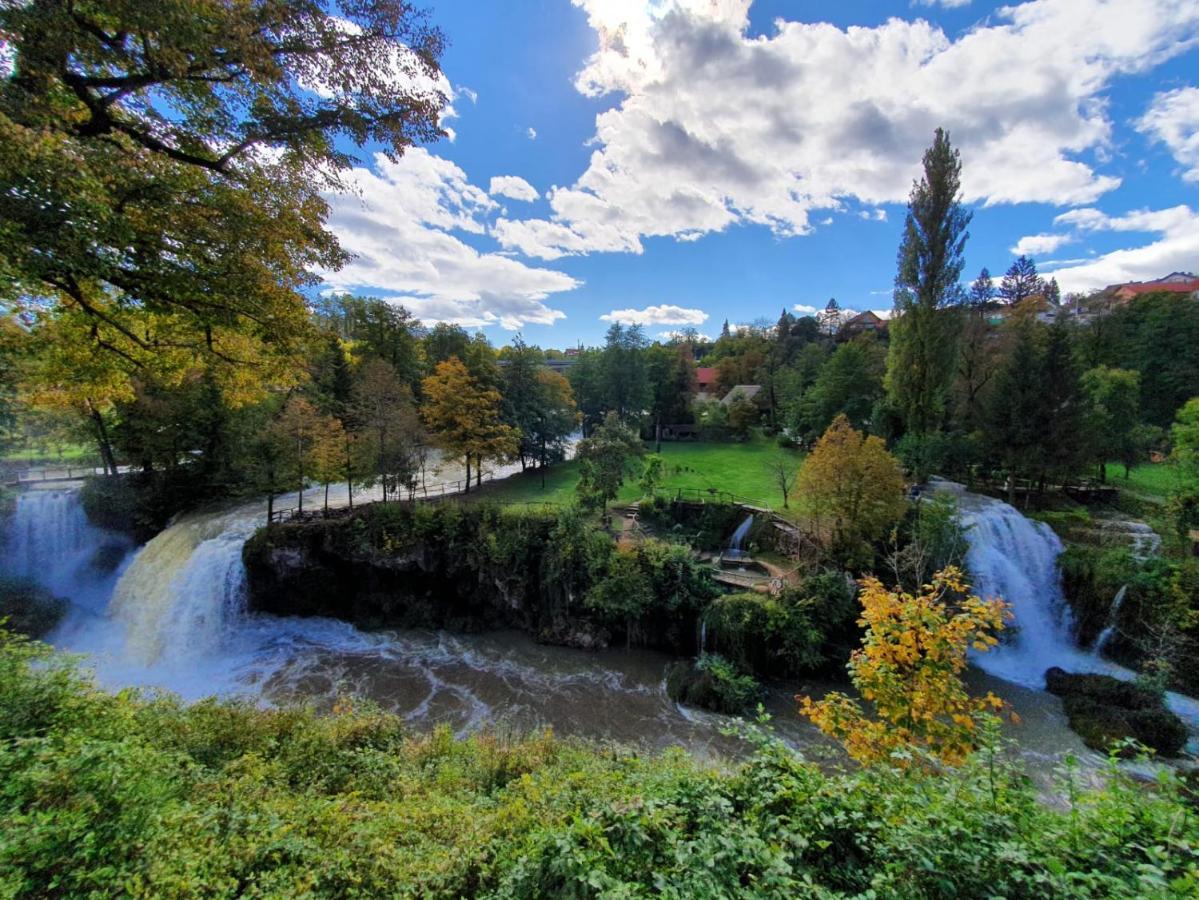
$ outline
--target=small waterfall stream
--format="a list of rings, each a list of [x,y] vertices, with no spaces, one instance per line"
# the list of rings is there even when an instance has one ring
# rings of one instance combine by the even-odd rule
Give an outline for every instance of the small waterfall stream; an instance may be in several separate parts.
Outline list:
[[[1108,623],[1095,640],[1092,653],[1097,656],[1101,656],[1104,649],[1118,630],[1119,617],[1128,589],[1128,585],[1123,585],[1115,595],[1108,619]]]

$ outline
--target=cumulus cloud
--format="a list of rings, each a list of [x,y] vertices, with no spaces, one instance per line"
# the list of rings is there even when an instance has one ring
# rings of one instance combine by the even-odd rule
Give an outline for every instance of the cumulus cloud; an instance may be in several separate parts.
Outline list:
[[[655,3],[574,0],[585,12],[600,44],[575,80],[586,96],[616,95],[619,103],[598,115],[589,166],[573,184],[549,191],[550,219],[498,222],[496,236],[506,247],[540,259],[598,251],[641,252],[645,236],[691,237],[745,223],[764,225],[783,237],[808,232],[812,212],[841,209],[847,199],[871,206],[904,201],[935,127],[946,125],[963,154],[965,198],[986,203],[1044,202],[1062,205],[1091,203],[1120,182],[1097,168],[1112,134],[1103,95],[1115,77],[1144,71],[1186,48],[1199,34],[1199,3],[1194,0],[1040,0],[1002,8],[988,22],[952,39],[932,23],[894,18],[872,28],[778,20],[770,35],[749,35],[748,0],[667,0]]]
[[[1011,249],[1012,254],[1018,256],[1024,255],[1033,256],[1054,252],[1060,247],[1074,241],[1074,236],[1067,234],[1057,234],[1044,233],[1035,235],[1025,236],[1019,239]]]
[[[455,234],[485,235],[487,218],[499,205],[470,181],[458,166],[421,148],[411,148],[395,163],[378,153],[372,169],[355,167],[348,176],[356,192],[327,196],[331,207],[329,226],[355,258],[341,271],[321,273],[330,288],[366,292],[400,302],[425,322],[450,321],[470,328],[496,324],[512,331],[528,323],[549,325],[566,315],[544,302],[553,295],[574,289],[581,283],[565,273],[528,265],[502,254],[479,252]]]
[[[931,7],[938,6],[949,9],[961,8],[970,4],[971,0],[914,0],[914,4],[918,6]]]
[[[1095,208],[1073,210],[1057,217],[1054,224],[1073,228],[1079,234],[1102,232],[1146,233],[1158,237],[1139,246],[1121,249],[1058,268],[1053,273],[1065,292],[1090,292],[1115,283],[1151,280],[1177,270],[1193,270],[1199,260],[1199,213],[1184,205],[1161,210],[1139,210],[1120,216],[1110,216]]]
[[[665,304],[650,306],[640,309],[631,308],[611,311],[599,317],[604,321],[646,325],[701,325],[709,318],[709,314],[699,309],[681,307],[676,305]]]
[[[492,196],[503,196],[513,199],[529,202],[539,199],[540,194],[529,182],[518,176],[496,176],[491,179],[488,191]]]
[[[1199,182],[1199,87],[1186,87],[1157,94],[1144,115],[1137,123],[1138,130],[1166,146],[1178,162],[1184,167],[1182,177],[1187,182]]]
[[[530,141],[535,141],[538,136],[536,129],[532,127],[528,127],[526,131],[526,135]]]

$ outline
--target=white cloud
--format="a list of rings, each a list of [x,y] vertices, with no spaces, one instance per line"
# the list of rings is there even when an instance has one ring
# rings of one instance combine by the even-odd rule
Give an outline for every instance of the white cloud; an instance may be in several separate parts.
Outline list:
[[[496,176],[491,179],[488,192],[494,196],[503,196],[513,199],[529,202],[539,199],[540,194],[529,182],[518,176]]]
[[[586,96],[617,95],[618,104],[598,115],[589,166],[573,184],[549,191],[550,220],[501,221],[495,235],[507,247],[541,259],[598,251],[641,252],[643,237],[704,234],[742,223],[763,224],[782,236],[807,233],[812,212],[838,209],[849,199],[871,206],[904,201],[935,127],[945,125],[963,153],[965,198],[988,203],[1045,202],[1064,205],[1090,203],[1120,183],[1086,156],[1107,150],[1112,128],[1104,98],[1114,77],[1144,71],[1187,47],[1199,33],[1199,3],[1194,0],[1042,0],[1001,8],[989,21],[952,39],[930,22],[890,19],[877,27],[840,29],[830,24],[778,21],[772,34],[748,35],[748,0],[664,0],[655,3],[578,0],[600,42],[575,81]]]
[[[535,141],[538,136],[536,129],[532,127],[527,127],[526,135],[530,141]]]
[[[666,304],[636,309],[631,308],[612,311],[600,316],[600,320],[630,324],[653,325],[702,325],[710,316],[702,310]]]
[[[512,331],[527,323],[551,325],[566,314],[544,303],[551,295],[575,289],[581,283],[565,273],[527,265],[502,254],[479,252],[452,232],[482,235],[486,232],[485,218],[499,207],[481,188],[470,183],[460,167],[421,148],[411,148],[395,163],[380,154],[374,158],[374,170],[356,167],[347,176],[357,193],[330,195],[330,227],[354,258],[342,271],[321,273],[330,288],[367,292],[401,302],[424,322],[449,321],[472,327],[496,324]]]
[[[477,104],[478,98],[478,93],[474,90],[465,86],[458,86],[457,92],[466,98],[472,105]]]
[[[858,215],[862,220],[881,222],[886,222],[888,217],[887,211],[879,206],[873,209],[866,209],[859,211]]]
[[[1137,123],[1137,129],[1165,145],[1184,168],[1182,178],[1189,182],[1199,182],[1199,87],[1186,87],[1157,94],[1146,113]]]
[[[1075,240],[1074,236],[1067,234],[1055,234],[1044,233],[1035,235],[1023,236],[1011,249],[1011,253],[1016,256],[1026,255],[1034,257],[1042,254],[1055,252],[1058,248]]]
[[[918,6],[931,7],[938,6],[949,9],[961,8],[970,4],[971,0],[914,0],[914,4]]]
[[[1071,226],[1081,233],[1094,232],[1124,232],[1153,234],[1158,238],[1140,246],[1121,249],[1057,269],[1053,272],[1064,292],[1089,292],[1116,283],[1151,280],[1177,270],[1194,270],[1199,262],[1199,214],[1187,206],[1181,205],[1163,210],[1141,210],[1113,217],[1092,208],[1073,210],[1057,217],[1054,224]]]
[[[802,304],[794,304],[792,310],[802,315],[815,315],[822,310],[812,305]]]

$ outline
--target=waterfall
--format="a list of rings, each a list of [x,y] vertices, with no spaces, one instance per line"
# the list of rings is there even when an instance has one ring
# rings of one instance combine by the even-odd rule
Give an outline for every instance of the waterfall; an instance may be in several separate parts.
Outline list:
[[[959,485],[934,479],[931,486],[956,493],[969,547],[966,564],[974,580],[974,591],[984,598],[1001,598],[1007,602],[1014,616],[1012,630],[995,649],[972,655],[972,661],[981,669],[1003,679],[1041,690],[1045,688],[1044,672],[1053,665],[1075,673],[1102,673],[1128,681],[1136,677],[1135,673],[1080,648],[1075,644],[1070,613],[1064,597],[1057,560],[1063,545],[1049,525],[1030,520],[1005,502],[967,492]],[[1195,728],[1199,723],[1199,701],[1168,691],[1166,704]]]
[[[88,521],[77,489],[33,490],[22,491],[17,497],[14,511],[6,523],[0,569],[8,575],[31,580],[59,596],[90,608],[104,602],[113,576],[130,548],[129,540],[93,526]]]
[[[115,586],[110,608],[111,616],[124,626],[129,657],[147,665],[162,661],[172,665],[212,653],[230,636],[244,610],[245,574],[241,556],[243,544],[262,520],[256,503],[252,508],[223,515],[201,514],[186,516],[155,537],[142,550]]]
[[[1092,651],[1094,655],[1101,656],[1103,650],[1117,631],[1120,611],[1128,591],[1128,585],[1123,585],[1115,595],[1106,627],[1101,631],[1096,640]]]
[[[751,514],[740,524],[731,537],[728,549],[726,551],[725,556],[732,559],[742,558],[745,554],[742,548],[745,539],[754,521],[754,516]]]

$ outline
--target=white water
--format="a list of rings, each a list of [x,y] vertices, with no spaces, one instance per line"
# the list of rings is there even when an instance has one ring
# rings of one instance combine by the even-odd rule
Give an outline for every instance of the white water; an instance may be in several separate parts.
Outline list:
[[[1108,619],[1108,625],[1099,633],[1092,650],[1093,655],[1101,656],[1104,649],[1118,630],[1119,615],[1129,587],[1124,584],[1115,595]]]
[[[731,537],[729,546],[724,555],[731,559],[737,559],[744,556],[743,545],[745,539],[754,521],[754,516],[751,514],[740,524]]]
[[[1028,519],[1010,505],[996,499],[967,492],[959,485],[939,480],[934,487],[956,493],[969,547],[966,563],[974,579],[974,589],[985,598],[1001,598],[1007,602],[1014,616],[1013,631],[997,648],[971,656],[974,664],[991,675],[1036,689],[1044,689],[1046,669],[1056,666],[1073,673],[1100,673],[1131,681],[1136,673],[1077,646],[1068,605],[1065,601],[1057,559],[1063,548],[1059,538],[1048,525]],[[1194,726],[1199,728],[1199,700],[1171,693],[1167,694],[1168,706]]]
[[[732,744],[721,737],[722,717],[699,717],[670,703],[660,686],[666,657],[648,652],[610,651],[603,654],[539,646],[522,635],[456,636],[418,632],[364,633],[345,623],[326,619],[280,618],[246,612],[242,543],[266,519],[264,502],[183,516],[139,551],[127,553],[127,543],[87,524],[74,491],[31,491],[21,496],[7,532],[2,569],[31,576],[72,601],[71,612],[50,640],[62,649],[84,653],[100,684],[110,688],[140,686],[170,689],[191,700],[210,695],[245,695],[266,703],[304,700],[326,705],[343,695],[367,697],[422,726],[445,721],[459,734],[486,724],[506,723],[521,729],[549,723],[562,732],[663,746],[682,743],[701,754],[711,747],[727,753]],[[1052,533],[996,500],[961,494],[962,511],[972,524],[970,562],[982,594],[1004,596],[1012,604],[1020,631],[1014,642],[976,660],[983,669],[1004,679],[1039,689],[1048,666],[1132,676],[1129,672],[1077,649],[1071,639],[1055,565],[1059,545]],[[1029,706],[1044,720],[1042,734],[1030,739],[1027,725],[1021,734],[1022,745],[1034,741],[1051,753],[1079,746],[1054,705],[1039,706],[1034,692],[1011,689],[1006,696],[1023,698],[1021,716],[1030,721]],[[810,743],[814,734],[795,714],[790,685],[771,702],[778,726],[793,742]],[[1195,701],[1172,697],[1170,704],[1194,722],[1199,721]],[[330,490],[331,506],[346,503],[344,486]],[[305,505],[320,505],[323,488],[306,494]],[[743,541],[750,522],[738,528]]]

